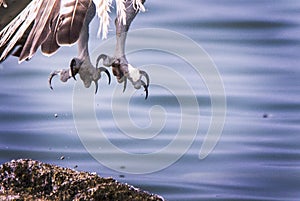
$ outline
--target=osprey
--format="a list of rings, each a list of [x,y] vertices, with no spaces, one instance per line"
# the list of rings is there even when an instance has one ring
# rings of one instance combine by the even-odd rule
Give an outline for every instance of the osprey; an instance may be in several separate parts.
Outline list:
[[[50,56],[56,52],[62,46],[69,46],[77,42],[78,48],[78,55],[71,60],[70,64],[70,68],[53,71],[49,77],[49,85],[52,90],[51,81],[55,75],[59,75],[61,81],[65,82],[72,77],[76,80],[75,77],[78,73],[86,88],[90,86],[93,81],[96,86],[96,93],[98,88],[98,81],[101,77],[101,72],[105,72],[108,75],[110,83],[110,73],[105,67],[112,67],[112,70],[119,83],[124,83],[124,90],[129,79],[135,88],[139,89],[143,86],[146,93],[145,99],[148,95],[149,77],[145,71],[135,68],[128,63],[125,54],[125,46],[126,36],[131,23],[139,11],[145,11],[144,4],[145,0],[116,0],[116,6],[117,16],[115,20],[116,32],[116,42],[115,53],[111,56],[103,54],[99,55],[95,67],[91,63],[88,49],[89,31],[89,24],[96,14],[100,19],[100,24],[98,34],[102,33],[102,38],[105,39],[107,35],[109,22],[109,14],[112,0],[24,0],[20,1],[8,0],[0,0],[0,63],[4,60],[11,54],[18,57],[20,62],[30,59],[40,46],[43,54]],[[98,67],[101,60],[104,67]],[[146,81],[141,80],[144,76]]]

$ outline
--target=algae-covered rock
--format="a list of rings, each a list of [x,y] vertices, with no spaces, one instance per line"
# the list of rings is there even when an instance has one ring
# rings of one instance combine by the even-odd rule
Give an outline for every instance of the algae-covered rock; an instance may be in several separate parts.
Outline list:
[[[22,159],[5,163],[0,166],[0,200],[55,200],[59,201],[68,200],[76,200],[81,201],[85,200],[104,201],[150,201],[163,201],[162,197],[145,192],[126,184],[122,184],[111,178],[103,178],[95,174],[85,172],[81,172],[66,168],[64,168],[28,159]]]

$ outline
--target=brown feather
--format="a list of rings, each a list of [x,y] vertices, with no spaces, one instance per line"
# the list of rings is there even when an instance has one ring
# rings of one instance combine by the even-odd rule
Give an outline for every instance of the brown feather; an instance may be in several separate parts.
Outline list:
[[[87,11],[87,10],[92,2],[91,0],[68,0],[63,6],[61,10],[61,14],[60,16],[58,28],[56,36],[57,43],[60,45],[69,45],[74,43],[78,40],[84,21]]]
[[[57,42],[56,39],[56,31],[57,26],[56,25],[58,21],[58,16],[53,22],[51,26],[51,31],[48,35],[46,39],[42,44],[41,47],[42,53],[48,56],[49,56],[56,52],[60,47]]]
[[[38,13],[36,17],[35,23],[24,46],[20,56],[19,59],[20,63],[26,59],[30,59],[44,40],[46,39],[49,33],[47,30],[49,26],[49,19],[50,15],[51,17],[52,10],[56,9],[57,8],[53,5],[56,5],[56,1],[61,1],[59,0],[47,0],[49,1],[44,1],[39,9]]]
[[[47,38],[44,41],[41,46],[41,49],[44,54],[48,56],[52,55],[54,53],[58,50],[60,46],[58,44],[56,40],[56,35],[58,24],[59,15],[60,9],[60,1],[56,1],[55,8],[56,9],[53,9],[48,22],[50,23],[46,26],[44,31],[47,30],[48,34]]]
[[[11,54],[12,55],[18,57],[19,57],[22,51],[24,45],[29,34],[29,33],[33,26],[33,21],[32,23],[27,29],[24,33],[19,39],[18,41],[13,44],[15,45],[11,47],[7,53],[6,56]],[[0,47],[0,53],[4,52],[9,44],[8,43]],[[4,60],[5,60],[6,57],[3,57],[3,59],[0,58],[0,63]],[[14,35],[11,36],[14,37]],[[16,34],[15,32],[14,34]]]
[[[10,19],[5,17],[0,19],[1,23],[3,23],[7,25],[1,30],[0,35],[0,53],[1,51],[0,61],[4,60],[12,51],[18,44],[20,39],[24,37],[25,31],[27,34],[28,27],[32,28],[31,23],[32,25],[36,17],[41,4],[41,1],[37,0],[33,0],[13,19],[9,22],[6,21]],[[14,4],[12,5],[14,6],[10,6],[10,9],[6,10],[4,10],[1,14],[0,12],[0,17],[4,15],[6,15],[4,16],[10,15],[9,10],[14,8],[20,11],[20,6],[25,6],[19,2]],[[21,2],[24,3],[28,3],[27,1]],[[2,11],[1,8],[0,11]]]
[[[22,37],[19,39],[15,45],[14,50],[13,48],[14,52],[12,54],[13,56],[20,57],[20,55],[23,49],[25,43],[32,28],[34,23],[32,21],[32,23],[27,29],[24,33]],[[17,48],[15,51],[16,46]]]

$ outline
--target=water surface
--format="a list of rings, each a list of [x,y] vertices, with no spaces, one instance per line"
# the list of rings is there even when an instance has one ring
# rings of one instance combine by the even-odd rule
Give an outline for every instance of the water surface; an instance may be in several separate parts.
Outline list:
[[[220,0],[202,1],[191,0],[185,1],[165,1],[147,0],[147,12],[139,15],[132,25],[132,29],[145,28],[165,28],[185,35],[199,44],[208,53],[215,63],[224,83],[227,102],[227,117],[222,135],[217,145],[211,154],[203,160],[199,160],[198,154],[208,127],[211,116],[210,97],[204,82],[192,73],[188,65],[178,57],[157,51],[145,51],[129,55],[130,62],[147,70],[152,63],[168,66],[173,68],[192,83],[200,109],[200,124],[197,136],[189,150],[174,164],[160,171],[149,174],[126,174],[112,170],[100,164],[86,150],[80,140],[75,126],[72,105],[74,80],[62,85],[58,80],[54,80],[54,92],[48,88],[47,78],[51,71],[58,68],[67,68],[70,60],[76,55],[76,47],[61,49],[58,54],[50,58],[44,57],[38,52],[30,61],[19,65],[13,56],[0,65],[0,163],[19,158],[31,158],[72,168],[77,164],[79,170],[96,172],[103,176],[111,176],[121,181],[126,182],[161,195],[170,200],[298,200],[300,196],[299,190],[300,182],[300,148],[299,127],[300,119],[299,113],[300,105],[299,57],[300,47],[300,2],[295,0],[257,1]],[[160,105],[167,113],[166,123],[164,128],[154,140],[133,141],[128,136],[124,136],[116,126],[109,108],[113,89],[117,84],[115,80],[109,87],[104,77],[100,84],[99,91],[95,98],[96,115],[104,130],[109,133],[109,139],[117,146],[132,153],[148,153],[164,147],[174,138],[180,118],[180,106],[175,96],[159,86],[151,86],[149,99],[145,102],[142,90],[136,92],[130,102],[130,114],[136,125],[146,128],[150,121],[148,112],[153,105]],[[96,38],[98,20],[92,22],[90,50],[95,49],[102,41]],[[182,91],[177,96],[193,96]],[[124,96],[121,92],[117,100],[121,103]],[[113,36],[114,30],[112,26],[109,36]],[[125,121],[129,116],[119,117]],[[65,160],[60,160],[60,156],[65,156]],[[135,165],[144,165],[137,161]],[[187,53],[194,54],[187,49]],[[150,75],[166,77],[161,75]]]

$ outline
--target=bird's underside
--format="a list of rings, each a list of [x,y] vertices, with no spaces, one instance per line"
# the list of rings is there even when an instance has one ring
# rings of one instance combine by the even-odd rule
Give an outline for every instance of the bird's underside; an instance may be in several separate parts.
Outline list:
[[[0,0],[0,62],[4,61],[10,54],[18,57],[20,62],[28,60],[32,57],[40,46],[42,53],[49,56],[53,54],[62,46],[68,46],[77,42],[78,48],[78,55],[71,60],[69,69],[65,69],[57,70],[51,73],[49,79],[50,88],[52,89],[51,83],[52,79],[55,75],[60,75],[60,80],[65,82],[72,77],[76,80],[75,77],[78,73],[86,88],[90,86],[93,81],[96,85],[96,93],[98,88],[98,81],[101,77],[101,73],[105,72],[109,78],[110,83],[110,73],[105,67],[112,67],[112,71],[119,83],[124,83],[124,91],[128,79],[136,89],[144,88],[146,93],[146,99],[148,95],[149,78],[146,72],[138,69],[129,64],[126,58],[125,51],[125,46],[126,36],[131,23],[139,11],[144,9],[143,4],[145,0],[116,0],[117,13],[117,17],[115,21],[116,31],[116,46],[114,55],[111,56],[103,54],[99,55],[96,62],[96,67],[93,66],[90,60],[88,48],[89,32],[89,24],[97,12],[101,20],[100,27],[105,38],[107,33],[108,17],[112,0],[98,0],[96,5],[92,0],[24,0],[20,1],[10,0]],[[103,67],[97,67],[102,63]]]

